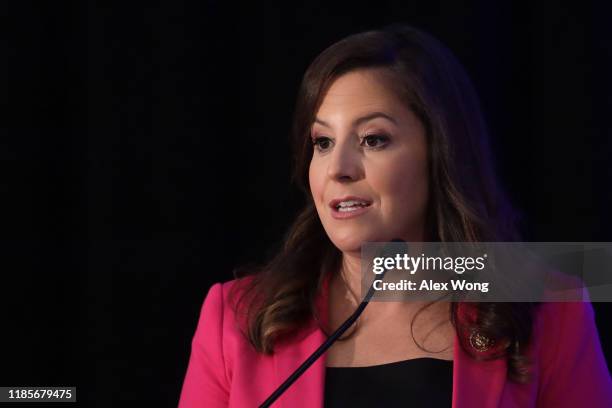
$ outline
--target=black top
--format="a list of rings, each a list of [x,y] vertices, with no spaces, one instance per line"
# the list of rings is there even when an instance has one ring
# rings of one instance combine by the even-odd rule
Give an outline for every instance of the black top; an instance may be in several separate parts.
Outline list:
[[[444,360],[429,358],[414,359],[373,366],[359,367],[326,367],[324,404],[325,408],[346,407],[383,407],[387,408],[396,407],[442,407],[447,408],[452,406],[452,378],[453,362]]]

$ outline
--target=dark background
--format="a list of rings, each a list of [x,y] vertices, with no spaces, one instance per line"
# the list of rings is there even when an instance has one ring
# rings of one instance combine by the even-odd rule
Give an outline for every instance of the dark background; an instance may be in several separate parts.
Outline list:
[[[612,61],[608,12],[602,3],[580,2],[579,6],[521,3],[507,1],[453,2],[378,1],[361,6],[354,2],[334,6],[323,3],[242,6],[212,0],[184,2],[180,1],[125,2],[112,6],[91,2],[5,2],[2,6],[2,146],[3,238],[0,293],[3,328],[0,355],[0,386],[76,385],[81,406],[176,406],[201,303],[211,283],[231,279],[234,266],[262,260],[281,243],[283,234],[303,200],[289,184],[289,147],[287,138],[297,86],[309,62],[327,46],[349,34],[399,21],[411,23],[437,36],[452,49],[467,68],[479,92],[492,133],[500,174],[516,205],[523,211],[526,241],[611,241],[612,137],[609,124]],[[612,357],[611,305],[595,304],[601,339],[610,365]]]

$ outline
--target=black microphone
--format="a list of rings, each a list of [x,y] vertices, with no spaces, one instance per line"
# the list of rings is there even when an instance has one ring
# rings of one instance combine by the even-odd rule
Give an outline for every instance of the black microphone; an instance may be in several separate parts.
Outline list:
[[[322,344],[277,388],[258,408],[268,408],[275,401],[332,345],[357,319],[362,313],[368,304],[374,293],[374,286],[372,283],[366,295],[354,312],[340,327],[329,336],[326,341]],[[378,278],[382,280],[387,271],[385,268]],[[404,240],[396,238],[390,242],[405,242]],[[386,247],[382,252],[386,252]]]

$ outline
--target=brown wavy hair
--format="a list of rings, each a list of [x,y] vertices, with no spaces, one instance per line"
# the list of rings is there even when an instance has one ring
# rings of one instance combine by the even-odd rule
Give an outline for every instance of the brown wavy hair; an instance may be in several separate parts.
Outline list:
[[[433,37],[415,28],[404,25],[392,25],[382,29],[355,34],[345,38],[326,49],[308,67],[298,92],[292,131],[294,160],[293,179],[305,194],[306,204],[289,229],[282,247],[268,262],[258,267],[235,269],[235,277],[242,278],[233,295],[237,296],[234,307],[237,314],[244,317],[244,333],[256,350],[263,353],[273,353],[275,342],[316,317],[315,300],[328,273],[335,273],[340,269],[341,253],[326,235],[315,208],[309,188],[308,170],[313,151],[309,135],[317,111],[327,90],[336,78],[352,70],[371,68],[384,68],[392,75],[395,93],[419,118],[425,126],[428,152],[430,198],[426,223],[431,241],[448,242],[494,242],[519,240],[520,236],[517,227],[518,216],[498,183],[491,158],[487,131],[476,92],[463,67],[448,49]],[[456,329],[463,349],[476,359],[507,358],[509,378],[521,383],[528,379],[528,362],[524,353],[531,336],[535,303],[451,303],[450,319]],[[495,353],[484,355],[475,351],[469,344],[469,334],[474,330],[494,341],[498,346]]]

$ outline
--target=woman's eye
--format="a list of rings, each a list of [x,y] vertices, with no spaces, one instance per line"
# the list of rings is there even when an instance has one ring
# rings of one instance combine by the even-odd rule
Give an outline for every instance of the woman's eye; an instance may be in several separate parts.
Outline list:
[[[387,136],[381,135],[369,135],[364,137],[363,138],[361,144],[363,146],[370,148],[379,148],[384,146],[389,142],[389,138]]]
[[[317,137],[312,140],[314,147],[320,151],[328,150],[327,149],[331,146],[331,142],[332,143],[330,139],[326,137]]]

